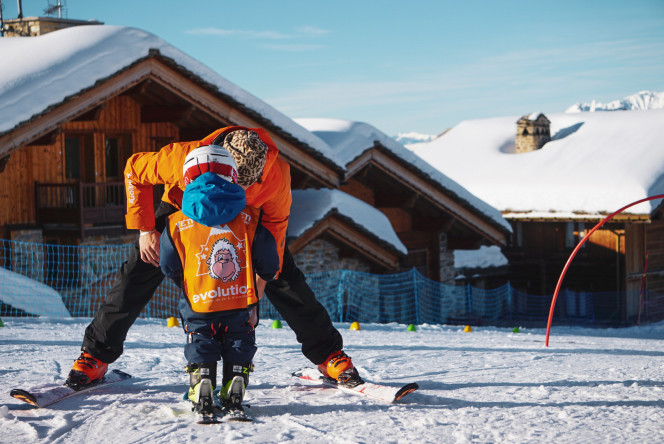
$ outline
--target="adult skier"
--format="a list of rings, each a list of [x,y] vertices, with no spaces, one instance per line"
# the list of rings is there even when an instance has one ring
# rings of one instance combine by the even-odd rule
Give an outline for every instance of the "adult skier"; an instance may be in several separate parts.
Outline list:
[[[247,205],[262,209],[262,223],[275,238],[280,259],[280,272],[275,280],[267,284],[265,294],[295,333],[297,341],[302,344],[302,352],[323,374],[350,386],[359,385],[362,381],[350,358],[342,351],[343,341],[340,333],[334,327],[326,310],[317,300],[285,244],[285,240],[291,201],[290,174],[289,166],[278,154],[278,149],[266,131],[259,128],[232,126],[219,129],[201,140],[192,142],[172,143],[155,152],[137,153],[130,157],[125,168],[125,182],[127,198],[126,224],[128,229],[140,229],[140,235],[127,261],[122,265],[119,278],[114,284],[85,332],[81,355],[74,363],[66,384],[79,389],[103,377],[111,363],[121,355],[127,332],[164,278],[159,266],[159,241],[168,216],[181,208],[186,179],[182,174],[182,165],[188,153],[202,145],[221,145],[230,152],[237,164],[239,185],[246,187]],[[152,186],[165,184],[165,190],[159,207],[153,212]]]

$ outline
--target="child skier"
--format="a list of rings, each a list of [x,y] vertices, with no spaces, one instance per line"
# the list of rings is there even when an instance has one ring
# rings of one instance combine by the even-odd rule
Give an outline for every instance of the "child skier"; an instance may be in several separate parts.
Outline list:
[[[254,328],[257,323],[257,304],[267,281],[272,280],[279,269],[279,259],[274,238],[260,223],[260,210],[247,206],[243,187],[237,184],[237,167],[230,153],[220,146],[209,145],[194,149],[187,155],[183,166],[184,188],[181,210],[169,216],[168,223],[160,242],[160,265],[165,275],[173,279],[183,292],[179,302],[180,313],[187,338],[184,352],[188,362],[186,370],[190,375],[190,387],[188,395],[196,410],[205,417],[214,416],[213,391],[216,385],[217,361],[223,361],[220,401],[226,412],[242,412],[241,405],[256,349]],[[255,273],[261,278],[255,280]]]

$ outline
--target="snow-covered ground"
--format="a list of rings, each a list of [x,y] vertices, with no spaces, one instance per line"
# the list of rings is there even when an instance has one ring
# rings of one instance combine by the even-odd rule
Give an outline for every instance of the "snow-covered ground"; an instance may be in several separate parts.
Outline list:
[[[476,327],[468,334],[459,326],[419,326],[417,332],[408,332],[405,325],[362,325],[362,331],[349,331],[349,324],[337,324],[345,337],[346,347],[364,378],[395,386],[416,380],[422,389],[394,405],[385,405],[297,380],[288,375],[306,364],[290,328],[272,329],[270,320],[263,320],[257,331],[259,350],[247,397],[254,422],[203,426],[195,424],[182,395],[186,387],[182,349],[184,336],[180,328],[167,328],[164,320],[139,320],[129,333],[124,354],[113,366],[133,374],[136,378],[39,410],[9,397],[10,388],[63,381],[77,352],[88,319],[5,318],[0,334],[0,385],[3,395],[0,404],[0,442],[63,443],[78,442],[151,443],[222,442],[238,440],[245,442],[373,442],[492,443],[664,442],[664,324],[610,330],[553,327],[549,348],[544,347],[544,330],[504,329]]]

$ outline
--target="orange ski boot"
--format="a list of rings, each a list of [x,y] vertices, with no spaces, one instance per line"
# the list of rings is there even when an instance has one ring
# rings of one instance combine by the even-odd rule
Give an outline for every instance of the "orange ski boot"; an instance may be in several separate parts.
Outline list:
[[[92,385],[99,381],[106,373],[108,369],[108,364],[101,361],[95,358],[86,352],[83,352],[76,361],[75,361],[65,384],[66,385],[76,390],[79,390],[87,386]]]
[[[336,380],[341,385],[350,387],[354,387],[364,382],[360,377],[358,372],[354,367],[350,357],[346,355],[343,351],[338,351],[331,354],[326,360],[326,361],[318,365],[318,369],[325,377]]]

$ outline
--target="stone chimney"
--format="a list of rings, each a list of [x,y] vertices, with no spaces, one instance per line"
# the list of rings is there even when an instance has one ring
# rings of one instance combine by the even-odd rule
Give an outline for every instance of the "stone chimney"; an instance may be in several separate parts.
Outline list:
[[[67,19],[52,17],[32,17],[22,18],[4,20],[4,37],[17,37],[38,36],[46,34],[53,31],[74,26],[87,25],[101,25],[104,23],[94,20],[88,21]]]
[[[517,122],[516,149],[516,153],[522,153],[534,151],[539,149],[551,139],[550,132],[550,120],[542,113],[533,113],[522,117]]]

